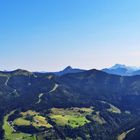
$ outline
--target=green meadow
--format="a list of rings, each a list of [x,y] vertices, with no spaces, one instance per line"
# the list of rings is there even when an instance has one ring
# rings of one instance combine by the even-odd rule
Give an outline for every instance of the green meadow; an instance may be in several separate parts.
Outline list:
[[[85,125],[86,123],[90,123],[90,121],[86,119],[86,116],[91,114],[93,112],[92,108],[70,108],[66,109],[60,108],[52,108],[51,111],[50,117],[57,125],[64,126],[68,125],[69,126],[73,128],[75,128]]]
[[[5,131],[4,138],[6,140],[36,140],[36,136],[34,135],[22,133],[18,132],[18,134],[14,129],[9,123],[8,121],[8,117],[14,113],[14,111],[12,111],[12,112],[8,114],[4,117],[3,127],[4,133]]]

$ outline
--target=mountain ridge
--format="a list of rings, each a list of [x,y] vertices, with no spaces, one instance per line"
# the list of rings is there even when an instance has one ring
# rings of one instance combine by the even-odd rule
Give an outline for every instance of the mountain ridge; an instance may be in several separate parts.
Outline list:
[[[109,68],[104,68],[98,71],[102,71],[105,72],[109,74],[113,74],[123,76],[129,76],[140,75],[140,69],[139,67],[131,66],[127,66],[123,64],[116,64],[111,67]],[[26,70],[20,69],[9,71],[0,71],[0,73],[19,73],[23,72],[27,74],[27,73],[30,74],[28,73],[32,74],[35,73],[50,74],[54,74],[60,76],[70,73],[77,73],[86,71],[93,70],[91,69],[87,70],[78,68],[74,68],[70,66],[67,66],[67,67],[60,71],[54,72],[33,72]],[[95,69],[94,67],[93,69]]]

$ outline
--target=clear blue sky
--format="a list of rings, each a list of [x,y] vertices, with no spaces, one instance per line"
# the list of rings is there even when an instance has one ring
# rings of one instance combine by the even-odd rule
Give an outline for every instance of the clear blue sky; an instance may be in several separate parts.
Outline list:
[[[40,71],[54,71],[62,69],[68,65],[75,67],[88,69],[95,68],[99,69],[105,67],[110,66],[116,63],[123,63],[123,64],[140,66],[140,0],[0,0],[0,70],[11,70],[19,68],[27,69],[33,71],[39,70]]]

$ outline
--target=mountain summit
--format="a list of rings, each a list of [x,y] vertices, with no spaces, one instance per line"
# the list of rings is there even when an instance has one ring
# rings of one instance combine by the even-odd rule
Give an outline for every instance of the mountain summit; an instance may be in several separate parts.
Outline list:
[[[57,72],[55,72],[53,73],[59,76],[70,73],[77,73],[81,72],[86,71],[86,70],[75,68],[70,67],[72,66],[67,66],[67,67],[63,69],[64,70]]]
[[[123,64],[116,64],[109,69],[111,69],[124,68],[128,67],[127,66]]]
[[[73,68],[71,66],[67,66],[63,71],[69,71],[70,69],[70,72]]]
[[[115,64],[115,65],[109,68],[102,69],[102,71],[106,72],[106,73],[118,75],[126,76],[139,75],[140,74],[139,69],[140,71],[140,68],[131,66],[127,66],[123,64]]]

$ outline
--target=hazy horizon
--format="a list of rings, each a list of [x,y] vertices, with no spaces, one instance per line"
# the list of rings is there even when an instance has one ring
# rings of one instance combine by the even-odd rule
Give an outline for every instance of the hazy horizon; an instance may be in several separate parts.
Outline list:
[[[72,67],[70,68],[74,69],[89,70],[95,69],[98,70],[102,70],[108,68],[106,69],[110,68],[108,69],[115,67],[117,65],[122,65],[123,66],[124,65],[127,69],[127,67],[131,68],[135,71],[140,70],[140,66],[133,66],[117,63],[116,64],[107,66],[107,67],[98,68],[94,67],[90,68],[86,69],[88,68],[76,67],[75,67],[68,65],[64,67],[61,67],[59,70],[58,68],[54,70],[52,70],[52,71],[47,69],[43,70],[39,69],[41,70],[32,70],[21,68],[9,69],[5,69],[1,70],[0,68],[0,71],[7,71],[8,72],[18,70],[26,70],[32,72],[58,72],[62,71],[68,67]]]
[[[0,70],[14,70],[19,68],[31,71],[57,71],[63,69],[69,65],[75,68],[90,69],[94,68],[99,69],[112,66],[117,63],[124,64],[130,66],[140,66],[138,60],[140,60],[140,7],[139,9],[140,1],[136,0],[119,0],[115,1],[109,0],[67,0],[26,0],[22,1],[16,0],[6,0],[0,2],[0,51]]]

